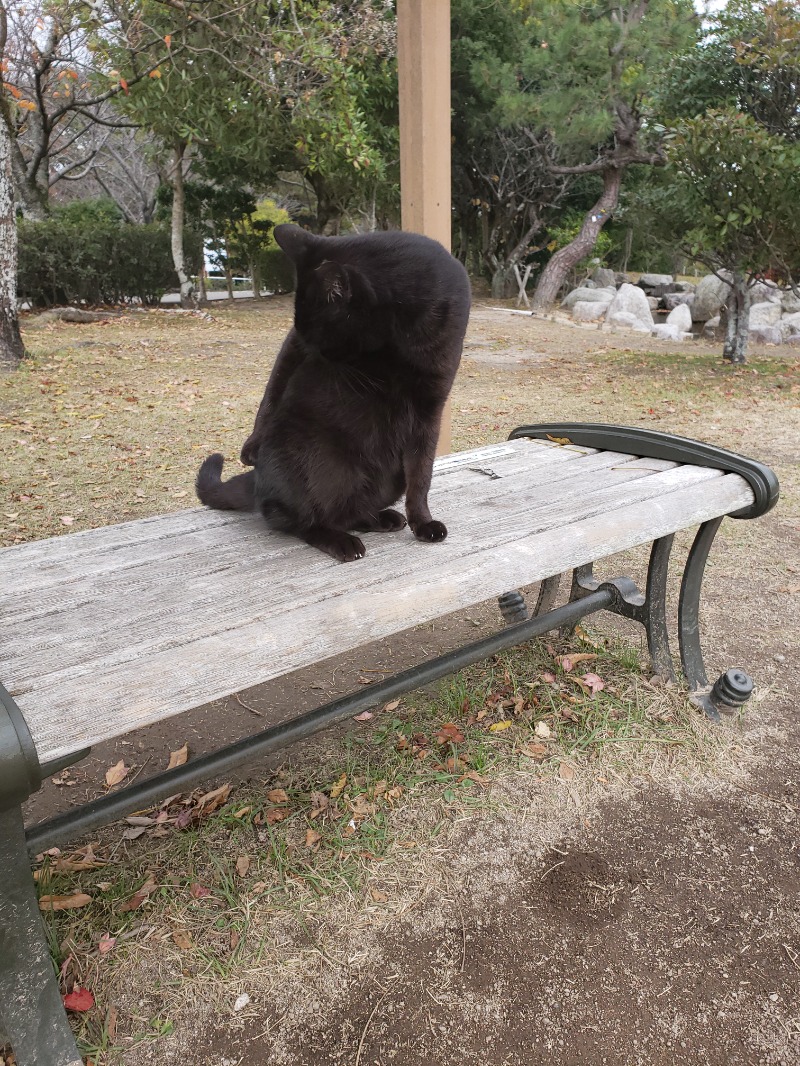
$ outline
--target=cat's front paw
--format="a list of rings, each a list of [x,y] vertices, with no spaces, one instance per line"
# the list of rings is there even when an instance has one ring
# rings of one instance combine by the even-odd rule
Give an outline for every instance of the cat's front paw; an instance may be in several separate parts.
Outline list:
[[[437,542],[445,539],[447,535],[447,527],[441,522],[434,519],[429,521],[412,527],[415,537],[421,541],[430,542]]]
[[[332,531],[325,537],[321,539],[315,546],[341,562],[348,562],[363,558],[366,552],[363,542],[356,536],[344,532]]]

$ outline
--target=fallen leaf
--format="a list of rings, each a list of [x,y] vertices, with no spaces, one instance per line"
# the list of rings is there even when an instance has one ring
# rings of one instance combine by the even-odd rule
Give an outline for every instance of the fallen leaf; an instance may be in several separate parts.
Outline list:
[[[242,993],[236,1000],[233,1007],[234,1012],[239,1012],[245,1008],[250,1002],[250,996],[246,993]]]
[[[374,902],[388,902],[388,895],[384,892],[376,888],[370,888],[370,894]]]
[[[132,897],[118,907],[118,913],[123,913],[138,909],[142,904],[155,889],[157,886],[153,873],[149,873],[145,882]]]
[[[280,788],[276,788],[267,792],[266,796],[269,801],[276,804],[285,804],[289,802],[289,797],[285,790]]]
[[[464,773],[459,780],[463,781],[468,779],[482,786],[485,785],[485,778],[481,776],[476,770],[471,770]]]
[[[241,938],[239,932],[236,930],[232,930],[230,934],[229,945],[229,951],[234,952],[238,946]]]
[[[120,759],[116,764],[108,769],[105,774],[105,779],[106,785],[110,788],[122,782],[130,771],[130,767],[125,765],[124,760]]]
[[[552,731],[547,723],[543,721],[540,721],[536,723],[534,730],[535,735],[545,739],[551,737]]]
[[[322,838],[322,834],[309,827],[306,831],[305,840],[305,846],[309,848],[315,846]]]
[[[209,814],[224,804],[231,790],[231,785],[227,783],[201,796],[197,801],[197,808],[203,815]]]
[[[575,775],[575,771],[572,766],[565,762],[561,762],[559,765],[559,776],[561,779],[569,781],[573,779]]]
[[[75,517],[68,515],[64,515],[59,517],[62,524],[66,526],[71,526],[75,521]]]
[[[95,1000],[93,994],[89,989],[83,988],[76,984],[71,993],[66,994],[62,997],[65,1008],[75,1012],[85,1012],[91,1009],[95,1004]]]
[[[522,753],[535,760],[540,761],[544,758],[547,753],[547,747],[543,744],[534,742],[528,744],[522,748]]]
[[[491,732],[497,732],[505,730],[509,728],[512,724],[511,720],[504,720],[504,721],[493,723],[489,728]]]
[[[548,684],[553,684],[556,680],[555,676],[552,672],[546,671],[541,674],[541,680]]]
[[[185,764],[188,759],[188,744],[185,743],[182,747],[174,751],[171,751],[167,769],[170,770]]]
[[[373,713],[369,711],[365,711],[353,717],[353,720],[360,722],[368,721],[374,717]]]
[[[188,931],[179,929],[173,931],[171,935],[173,941],[180,950],[188,950],[192,945],[192,939]]]
[[[137,827],[149,827],[156,824],[156,819],[149,816],[132,815],[127,817],[125,820],[128,824]]]
[[[241,855],[237,860],[235,866],[237,874],[243,878],[247,875],[250,867],[251,861],[250,857],[246,855]]]
[[[440,727],[436,738],[439,745],[451,744],[462,744],[465,740],[464,736],[458,727],[452,723],[447,723]]]
[[[39,908],[43,911],[60,911],[78,909],[83,907],[91,903],[92,899],[88,894],[81,892],[77,892],[67,895],[54,895],[48,894],[42,895],[39,899]]]
[[[597,658],[596,653],[580,653],[576,654],[571,654],[558,657],[556,661],[559,662],[565,672],[570,672],[577,663]]]
[[[200,883],[194,882],[190,884],[189,891],[191,896],[196,899],[204,898],[212,894],[210,889]]]
[[[122,835],[122,840],[133,840],[137,839],[147,831],[147,827],[143,826],[134,827],[124,831]]]
[[[605,683],[597,674],[589,672],[583,676],[583,681],[590,690],[593,696],[597,692],[603,690],[605,687]]]
[[[116,937],[111,937],[110,934],[104,933],[100,938],[98,945],[98,950],[100,954],[106,954],[112,950],[116,943]]]
[[[383,710],[387,712],[391,712],[395,710],[399,707],[401,700],[398,698],[388,703],[384,706]]]
[[[335,800],[342,794],[347,783],[347,776],[344,772],[332,787],[330,793],[330,797]]]
[[[289,808],[283,807],[276,807],[265,812],[264,819],[268,825],[273,825],[287,818],[291,812]]]
[[[252,811],[252,806],[246,806],[235,812],[233,816],[235,819],[240,820]]]

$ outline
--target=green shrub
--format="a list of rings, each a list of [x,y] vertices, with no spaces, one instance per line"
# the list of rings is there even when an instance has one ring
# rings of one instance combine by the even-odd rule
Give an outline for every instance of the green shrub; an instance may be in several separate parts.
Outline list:
[[[259,250],[258,257],[260,277],[263,288],[270,293],[283,293],[295,291],[295,273],[293,265],[287,256],[277,245]]]
[[[92,305],[113,304],[136,300],[148,305],[157,304],[165,292],[177,285],[171,254],[169,227],[163,223],[133,225],[125,222],[111,200],[91,200],[56,206],[45,222],[19,221],[18,296],[34,307],[79,303]],[[190,230],[184,234],[188,271],[196,273],[202,261],[201,239]]]

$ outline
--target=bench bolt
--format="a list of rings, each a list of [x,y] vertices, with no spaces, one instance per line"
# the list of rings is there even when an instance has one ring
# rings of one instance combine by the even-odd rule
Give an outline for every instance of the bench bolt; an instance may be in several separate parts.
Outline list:
[[[528,610],[524,598],[519,591],[514,590],[504,593],[499,597],[498,602],[501,613],[506,625],[512,625],[524,621],[528,618]]]
[[[714,684],[709,697],[711,702],[720,713],[730,714],[746,703],[752,693],[754,686],[753,679],[743,670],[736,668],[732,668],[721,674]]]

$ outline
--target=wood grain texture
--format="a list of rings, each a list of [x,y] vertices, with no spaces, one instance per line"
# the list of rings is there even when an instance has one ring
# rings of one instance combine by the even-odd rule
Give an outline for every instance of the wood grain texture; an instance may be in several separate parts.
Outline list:
[[[342,565],[293,539],[270,532],[259,517],[196,509],[18,546],[0,552],[0,614],[3,634],[0,677],[23,711],[42,760],[55,758],[445,614],[744,506],[754,498],[743,478],[714,470],[536,441],[521,440],[438,459],[431,496],[432,512],[449,526],[448,540],[434,545],[418,543],[409,532],[365,535],[366,559]]]

